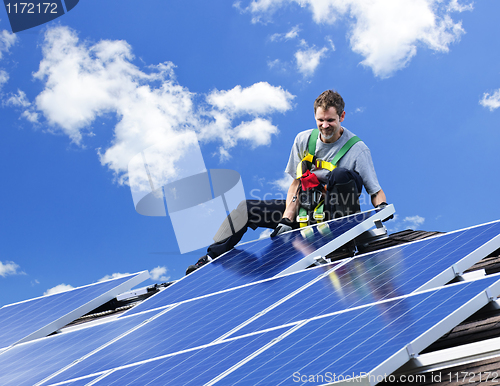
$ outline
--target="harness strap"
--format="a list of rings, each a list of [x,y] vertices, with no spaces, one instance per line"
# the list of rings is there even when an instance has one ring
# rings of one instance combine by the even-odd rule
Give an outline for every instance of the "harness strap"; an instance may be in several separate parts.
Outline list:
[[[301,178],[306,171],[311,169],[312,165],[319,169],[326,169],[330,171],[336,168],[336,166],[340,159],[349,151],[352,146],[361,140],[359,137],[355,136],[348,140],[343,146],[337,153],[334,157],[331,162],[329,162],[316,158],[315,153],[316,145],[319,135],[319,129],[314,129],[311,133],[308,142],[308,152],[298,165],[297,164],[296,179]]]
[[[331,162],[329,162],[319,159],[315,155],[316,146],[319,135],[319,129],[315,128],[311,133],[308,142],[308,152],[297,167],[296,178],[299,179],[306,171],[311,169],[313,165],[318,169],[326,169],[330,171],[336,168],[339,161],[351,148],[355,144],[361,140],[359,137],[355,136],[348,140],[337,153],[334,157]],[[324,209],[324,200],[321,200],[314,210],[312,212],[312,218],[310,219],[310,215],[305,207],[299,207],[299,212],[297,218],[297,222],[299,222],[301,228],[308,226],[311,220],[315,220],[318,223],[322,222],[325,218]]]
[[[314,129],[311,133],[308,142],[308,150],[309,154],[313,155],[314,157],[315,153],[317,140],[319,136],[319,129]]]
[[[297,217],[297,221],[300,225],[301,228],[307,226],[309,221],[309,217],[307,211],[304,207],[300,207],[299,210],[298,216]]]
[[[349,151],[352,146],[361,140],[358,136],[354,136],[345,143],[344,145],[334,157],[331,163],[335,166],[341,158]]]
[[[321,200],[314,210],[312,216],[316,223],[319,223],[323,221],[325,217],[324,210],[324,200]],[[309,216],[308,212],[304,207],[300,207],[299,209],[299,213],[297,217],[297,221],[300,225],[301,228],[309,225]]]

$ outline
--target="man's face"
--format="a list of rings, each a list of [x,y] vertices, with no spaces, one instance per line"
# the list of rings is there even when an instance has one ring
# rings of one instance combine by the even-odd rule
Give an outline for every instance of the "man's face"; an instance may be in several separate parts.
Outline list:
[[[341,134],[341,122],[343,122],[345,115],[345,111],[342,112],[341,116],[338,115],[335,107],[329,107],[329,109],[325,111],[322,107],[318,107],[315,114],[316,123],[321,135],[321,140],[326,143],[332,143],[339,139]]]

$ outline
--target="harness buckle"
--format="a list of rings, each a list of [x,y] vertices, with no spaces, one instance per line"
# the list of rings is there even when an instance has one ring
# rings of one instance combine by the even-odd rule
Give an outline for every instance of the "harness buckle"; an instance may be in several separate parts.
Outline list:
[[[323,221],[325,217],[325,214],[323,213],[314,213],[313,216],[314,220],[319,221]]]
[[[297,218],[297,222],[302,223],[307,223],[309,220],[309,215],[307,214],[302,216],[300,215],[298,215]]]

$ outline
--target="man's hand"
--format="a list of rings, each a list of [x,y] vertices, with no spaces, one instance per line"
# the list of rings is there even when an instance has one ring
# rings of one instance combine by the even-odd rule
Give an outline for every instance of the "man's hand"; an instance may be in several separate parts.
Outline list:
[[[389,205],[385,202],[383,202],[376,206],[377,209],[383,209]],[[394,218],[394,215],[390,215],[390,216],[383,220],[381,221],[384,222]]]
[[[270,236],[272,238],[277,236],[281,234],[282,233],[292,230],[292,221],[287,218],[282,218],[282,219]]]

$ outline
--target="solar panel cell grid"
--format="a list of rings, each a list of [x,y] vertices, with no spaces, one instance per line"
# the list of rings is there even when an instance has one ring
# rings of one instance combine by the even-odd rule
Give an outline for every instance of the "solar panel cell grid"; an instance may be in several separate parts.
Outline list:
[[[455,233],[446,234],[442,236],[396,247],[360,256],[337,268],[326,277],[299,293],[292,299],[278,306],[238,332],[244,334],[341,310],[347,307],[354,307],[410,293],[418,289],[433,277],[448,269],[458,261],[500,233],[500,224],[496,223]],[[447,284],[441,281],[440,285]]]
[[[436,326],[444,319],[451,316],[458,308],[498,280],[498,277],[485,279],[475,283],[465,283],[386,302],[310,321],[293,333],[273,346],[273,350],[267,350],[223,379],[219,384],[238,385],[276,385],[293,383],[293,373],[312,375],[330,373],[358,376],[363,373],[368,373],[412,342]],[[483,304],[476,306],[476,310],[486,303],[486,296],[483,295]],[[398,364],[391,372],[397,369]]]
[[[75,289],[65,292],[47,296],[20,303],[5,306],[0,309],[0,347],[4,347],[15,343],[73,311],[85,305],[97,297],[129,281],[139,275],[135,274],[128,276]],[[54,328],[41,336],[45,336],[63,326],[67,322],[61,325],[54,325]],[[88,311],[83,311],[74,317],[76,318]],[[113,297],[113,296],[103,301],[103,303]]]
[[[14,386],[33,385],[85,355],[143,322],[143,321],[152,316],[151,314],[142,314],[127,318],[123,318],[116,321],[66,333],[56,335],[15,346],[0,355],[0,385],[5,386],[10,385]]]
[[[325,223],[320,227],[309,228],[306,232],[298,230],[273,239],[268,238],[240,245],[217,259],[213,262],[199,269],[131,310],[127,314],[139,312],[174,303],[269,278],[278,274],[317,250],[343,235],[349,230],[360,224],[367,224],[378,211],[373,210]],[[343,245],[345,241],[331,247],[330,252]]]
[[[88,384],[98,377],[99,376],[93,376],[91,377],[87,377],[83,379],[81,379],[66,383],[63,384],[65,385],[59,385],[62,386],[84,386]]]
[[[177,306],[128,335],[76,365],[70,371],[65,372],[54,378],[52,382],[58,382],[117,367],[163,355],[208,344],[227,333],[240,324],[253,317],[267,307],[282,299],[322,273],[320,269],[281,277],[268,282],[259,283],[227,292],[190,301]]]
[[[269,239],[243,245],[151,298],[128,314],[112,322],[54,336],[15,346],[0,355],[0,384],[29,385],[51,376],[43,385],[63,382],[77,386],[98,379],[97,385],[202,384],[214,380],[219,384],[294,384],[294,374],[323,374],[328,371],[338,374],[353,374],[397,368],[409,358],[405,348],[410,342],[418,352],[487,302],[486,287],[494,288],[494,294],[500,294],[499,276],[495,276],[409,295],[467,257],[467,264],[484,257],[481,253],[499,246],[500,222],[496,222],[357,257],[349,261],[278,277],[257,283],[253,281],[271,277],[334,239],[334,231],[345,232],[347,228],[330,229],[322,235],[314,228],[311,235],[294,232],[274,240]],[[182,301],[169,309],[163,307]],[[323,276],[328,267],[335,268]],[[219,376],[230,369],[226,377]]]
[[[236,341],[231,341],[161,359],[156,360],[128,368],[117,370],[96,383],[96,385],[117,386],[139,385],[143,386],[163,384],[181,385],[202,385],[261,348],[283,333],[287,329],[281,329],[243,338]]]

